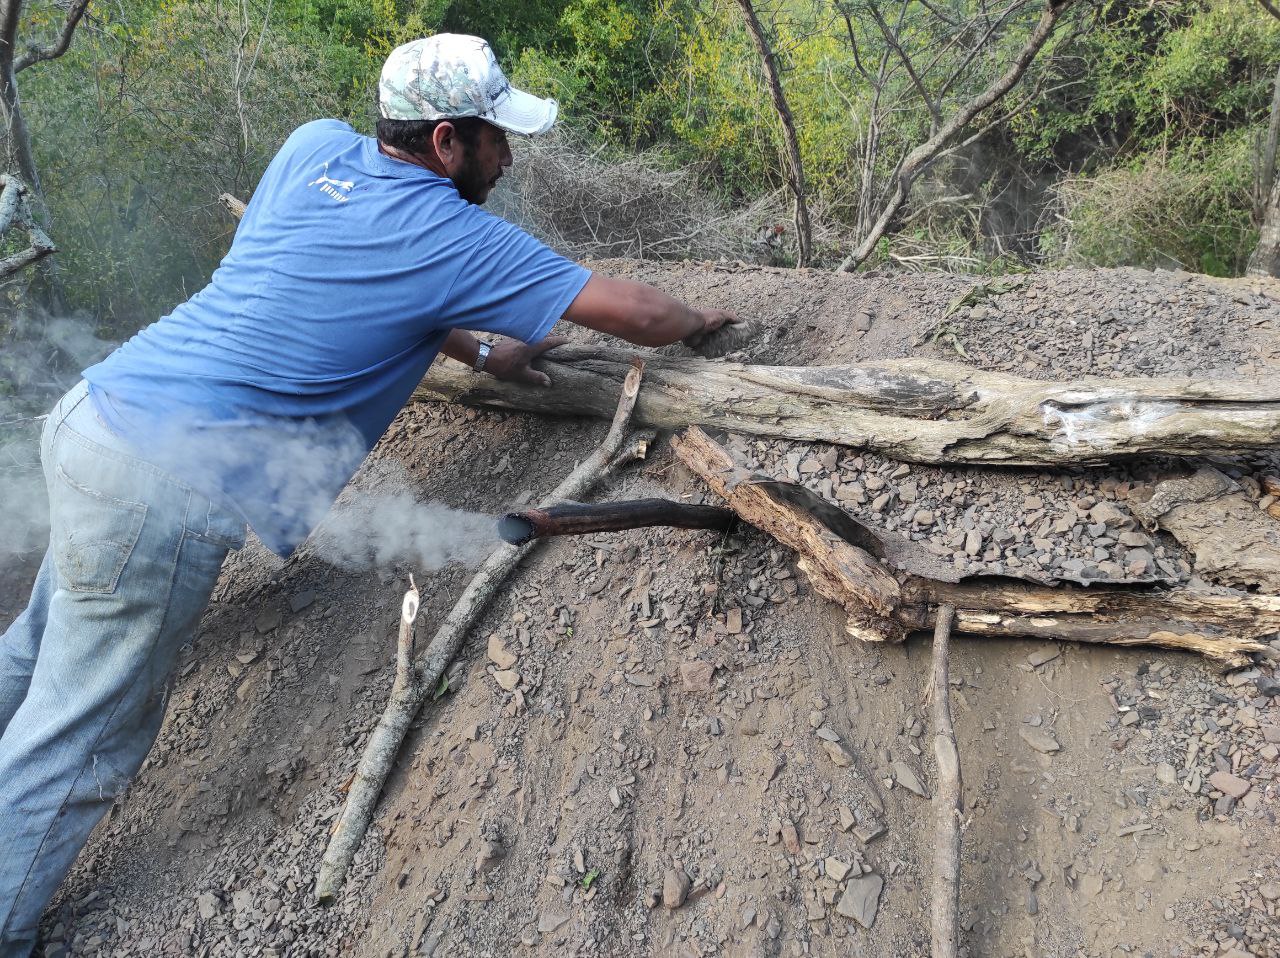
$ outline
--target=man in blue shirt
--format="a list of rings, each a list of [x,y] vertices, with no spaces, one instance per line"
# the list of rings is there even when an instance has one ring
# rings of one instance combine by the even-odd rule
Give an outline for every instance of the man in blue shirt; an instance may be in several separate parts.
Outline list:
[[[135,775],[160,728],[166,686],[178,648],[193,635],[228,550],[243,544],[246,522],[277,554],[286,555],[308,536],[440,352],[499,378],[546,386],[530,361],[564,340],[546,336],[559,318],[648,347],[697,339],[735,318],[723,310],[696,310],[646,285],[595,275],[480,207],[512,161],[506,133],[544,134],[556,120],[557,104],[512,88],[483,39],[445,34],[403,45],[390,55],[380,77],[377,139],[364,137],[337,120],[313,121],[294,131],[266,170],[228,252],[208,286],[90,369],[49,415],[41,442],[50,505],[51,539],[27,608],[0,639],[0,958],[29,954],[43,909],[101,815]],[[491,343],[475,333],[509,336]]]

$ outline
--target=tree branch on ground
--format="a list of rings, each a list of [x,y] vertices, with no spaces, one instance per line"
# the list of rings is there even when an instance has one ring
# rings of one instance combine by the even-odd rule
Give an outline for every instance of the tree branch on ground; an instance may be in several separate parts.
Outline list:
[[[431,691],[436,689],[447,668],[459,652],[468,633],[499,588],[524,557],[539,544],[538,538],[519,546],[501,545],[486,559],[419,659],[408,664],[407,657],[412,654],[412,632],[407,640],[403,627],[397,650],[397,679],[385,710],[368,741],[321,862],[314,895],[320,904],[333,903],[371,822],[378,797],[411,724]],[[602,442],[539,506],[545,507],[580,499],[620,466],[643,457],[652,433],[631,433],[631,424],[645,363],[633,357],[616,405],[612,426]],[[409,619],[408,596],[402,621]]]

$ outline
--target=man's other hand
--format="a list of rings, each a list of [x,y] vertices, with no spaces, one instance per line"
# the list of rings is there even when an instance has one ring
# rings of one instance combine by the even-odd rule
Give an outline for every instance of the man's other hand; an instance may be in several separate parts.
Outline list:
[[[514,340],[503,340],[494,345],[484,364],[484,371],[501,380],[545,387],[551,386],[551,379],[547,374],[531,368],[531,363],[546,352],[570,341],[567,337],[551,336],[534,345],[527,345]]]

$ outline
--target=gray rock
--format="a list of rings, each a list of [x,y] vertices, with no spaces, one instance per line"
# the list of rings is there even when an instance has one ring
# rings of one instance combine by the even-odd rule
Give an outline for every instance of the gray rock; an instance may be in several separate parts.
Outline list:
[[[872,874],[849,880],[843,894],[836,905],[836,913],[855,921],[863,927],[869,929],[873,926],[877,915],[879,899],[884,885],[883,879],[877,874]]]
[[[1019,735],[1030,747],[1044,754],[1051,754],[1060,750],[1061,746],[1051,733],[1041,728],[1034,728],[1024,725],[1019,728]]]
[[[918,796],[927,799],[931,796],[918,776],[906,763],[898,760],[893,762],[892,771],[895,778],[902,786]]]

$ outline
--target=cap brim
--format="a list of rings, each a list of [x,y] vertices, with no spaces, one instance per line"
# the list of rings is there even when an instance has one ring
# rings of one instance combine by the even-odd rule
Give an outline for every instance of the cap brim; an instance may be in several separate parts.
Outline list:
[[[558,102],[553,99],[544,99],[511,87],[508,93],[484,118],[503,129],[520,135],[536,135],[548,132],[555,124],[558,114]]]

